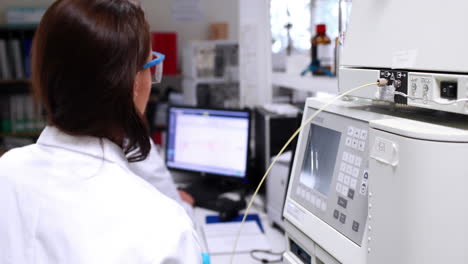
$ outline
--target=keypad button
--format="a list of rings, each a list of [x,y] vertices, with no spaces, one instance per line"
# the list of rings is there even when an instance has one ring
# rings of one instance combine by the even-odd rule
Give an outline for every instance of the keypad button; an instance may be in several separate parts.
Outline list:
[[[354,195],[355,193],[353,189],[349,189],[348,194],[348,198],[353,199],[354,199]]]
[[[351,154],[349,154],[347,160],[350,164],[354,164],[355,158],[355,156]]]
[[[341,193],[343,185],[340,183],[338,183],[336,187],[337,194],[338,193],[342,194]]]
[[[365,149],[365,142],[363,141],[359,141],[358,145],[358,149],[361,151],[364,151]]]
[[[367,138],[368,133],[367,130],[363,130],[365,129],[361,130],[360,137],[361,140],[366,140]]]
[[[359,175],[359,169],[355,167],[353,169],[352,176],[354,177],[358,177]]]
[[[350,176],[346,175],[344,178],[344,183],[345,185],[349,185],[350,184],[350,180],[351,180]]]
[[[306,196],[306,190],[302,189],[301,191],[301,195],[304,199]]]
[[[346,165],[346,173],[348,174],[352,174],[353,170],[353,166],[350,165]]]
[[[356,138],[360,138],[361,130],[362,129],[355,128],[354,131],[353,136]]]
[[[308,200],[309,202],[310,198],[310,194],[311,196],[310,192],[306,192],[306,200]]]
[[[314,205],[316,200],[316,196],[315,196],[312,194],[311,193],[310,202],[313,206]]]
[[[345,176],[341,171],[338,176],[338,181],[340,182],[344,182],[344,178]]]
[[[351,179],[350,182],[350,188],[355,189],[356,189],[357,184],[357,180],[355,179]]]
[[[355,221],[353,221],[352,228],[353,231],[358,232],[359,230],[359,223]]]
[[[336,219],[338,219],[340,214],[338,210],[335,209],[333,213],[333,217]]]
[[[355,158],[354,165],[359,168],[361,167],[362,159],[361,157],[357,156]]]
[[[340,168],[341,171],[346,172],[346,164],[345,163],[341,163]]]
[[[354,128],[352,127],[348,127],[347,131],[347,135],[349,136],[353,136],[354,134]]]
[[[363,179],[367,181],[369,179],[369,175],[367,171],[365,171],[363,175]]]
[[[359,144],[357,139],[352,139],[352,145],[351,145],[353,149],[358,149],[358,146]]]
[[[346,215],[342,213],[340,215],[339,221],[343,224],[345,224],[346,220]]]
[[[352,139],[349,137],[346,138],[346,143],[345,141],[346,146],[351,147],[352,145]]]
[[[349,187],[345,186],[343,186],[342,189],[342,195],[346,197],[348,193]]]
[[[349,153],[348,152],[344,152],[343,155],[342,160],[344,161],[348,161],[349,155]]]
[[[324,211],[326,211],[327,207],[327,205],[325,201],[323,202],[322,202],[321,206],[321,210]]]
[[[345,199],[341,197],[338,197],[338,202],[336,203],[345,209],[347,208],[347,202],[349,202]]]
[[[315,204],[317,208],[321,208],[322,201],[320,199],[316,199],[316,200]]]
[[[360,189],[360,194],[362,195],[366,195],[367,189],[367,185],[366,183],[362,183]]]

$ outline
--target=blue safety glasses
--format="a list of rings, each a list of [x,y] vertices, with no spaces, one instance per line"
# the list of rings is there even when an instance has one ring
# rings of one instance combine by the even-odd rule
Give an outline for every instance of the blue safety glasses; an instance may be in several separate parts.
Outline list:
[[[153,51],[152,50],[153,59],[142,67],[142,71],[149,68],[153,68],[151,69],[152,77],[152,83],[155,84],[160,83],[162,78],[163,68],[163,62],[165,58],[164,54]]]

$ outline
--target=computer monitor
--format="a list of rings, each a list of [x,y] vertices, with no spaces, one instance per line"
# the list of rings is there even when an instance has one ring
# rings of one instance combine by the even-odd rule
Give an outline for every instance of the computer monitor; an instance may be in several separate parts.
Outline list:
[[[166,151],[166,164],[168,168],[189,171],[235,179],[245,179],[247,175],[249,152],[250,130],[250,125],[251,115],[249,111],[183,107],[171,106],[168,110],[168,123]]]

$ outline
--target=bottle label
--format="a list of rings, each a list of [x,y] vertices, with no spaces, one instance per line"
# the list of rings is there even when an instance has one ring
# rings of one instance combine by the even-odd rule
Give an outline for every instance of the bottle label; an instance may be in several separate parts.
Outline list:
[[[321,66],[331,66],[333,63],[333,49],[331,44],[319,44],[317,47],[317,57],[320,62]]]

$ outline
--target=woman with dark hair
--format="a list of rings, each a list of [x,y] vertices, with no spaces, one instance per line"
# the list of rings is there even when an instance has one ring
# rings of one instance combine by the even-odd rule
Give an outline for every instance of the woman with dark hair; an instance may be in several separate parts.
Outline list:
[[[57,0],[46,12],[36,32],[32,54],[32,84],[35,93],[45,107],[49,124],[41,134],[36,144],[9,151],[0,160],[0,263],[201,263],[199,244],[190,219],[182,207],[165,195],[142,175],[136,175],[143,170],[138,165],[154,152],[143,116],[151,88],[152,76],[156,82],[161,72],[163,55],[151,51],[150,32],[142,8],[133,0]]]

